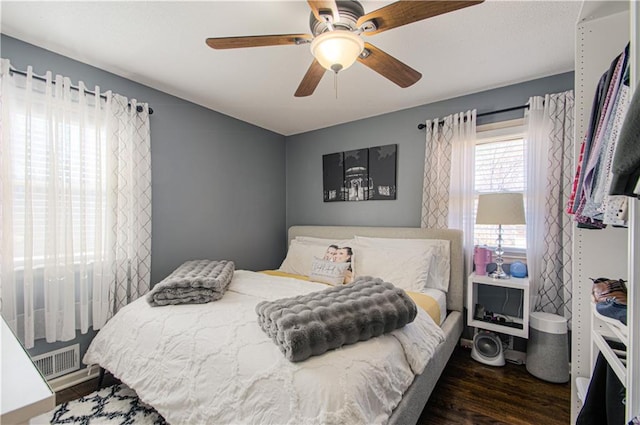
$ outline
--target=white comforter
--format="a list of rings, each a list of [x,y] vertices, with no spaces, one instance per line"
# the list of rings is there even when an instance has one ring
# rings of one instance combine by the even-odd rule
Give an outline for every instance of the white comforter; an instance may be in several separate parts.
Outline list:
[[[221,300],[207,304],[152,307],[142,298],[124,308],[104,326],[92,342],[83,360],[87,364],[99,364],[134,389],[142,400],[151,405],[171,424],[369,424],[386,422],[416,374],[420,374],[439,343],[444,340],[443,332],[421,308],[414,322],[389,334],[328,352],[299,363],[292,363],[285,359],[277,347],[259,327],[254,309],[258,302],[321,290],[327,286],[304,281],[239,270],[235,274],[227,292]]]

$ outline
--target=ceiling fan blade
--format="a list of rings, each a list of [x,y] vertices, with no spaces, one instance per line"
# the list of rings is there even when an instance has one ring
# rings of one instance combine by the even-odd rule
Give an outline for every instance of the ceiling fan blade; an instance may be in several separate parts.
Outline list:
[[[303,78],[295,93],[294,97],[303,97],[311,95],[314,91],[318,85],[326,70],[322,67],[318,61],[314,59],[314,60]]]
[[[210,47],[216,49],[227,49],[253,47],[299,44],[301,40],[306,40],[311,41],[313,36],[309,34],[286,34],[284,35],[274,35],[252,36],[229,37],[209,38],[206,39],[206,44]]]
[[[372,21],[376,24],[376,29],[371,31],[366,31],[362,34],[371,35],[428,18],[460,9],[481,3],[485,0],[451,1],[447,0],[436,1],[426,0],[424,1],[398,1],[389,5],[376,10],[360,17],[357,22],[358,27],[368,21]]]
[[[332,17],[332,22],[338,22],[339,18],[339,11],[336,2],[333,0],[308,0],[308,3],[318,21],[325,22],[323,15],[330,14]]]
[[[358,61],[403,88],[409,87],[418,81],[422,76],[420,73],[402,62],[369,43],[365,43],[365,48],[370,53],[365,58],[358,57]]]

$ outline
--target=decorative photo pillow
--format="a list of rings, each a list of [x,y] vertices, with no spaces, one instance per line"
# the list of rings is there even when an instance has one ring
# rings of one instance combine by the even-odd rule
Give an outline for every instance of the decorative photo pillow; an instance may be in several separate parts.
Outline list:
[[[314,258],[312,262],[311,271],[309,278],[313,281],[324,283],[334,286],[338,286],[345,283],[345,279],[350,272],[350,264],[347,262],[339,262],[331,261],[319,258]]]
[[[308,241],[301,238],[297,238],[292,240],[286,257],[278,270],[283,272],[307,276],[311,275],[312,264],[315,258],[326,260],[330,262],[347,263],[348,265],[344,283],[350,283],[355,276],[355,257],[352,247],[354,240],[343,240],[335,241],[327,239],[312,238],[315,239]]]
[[[343,283],[351,283],[354,277],[353,268],[355,261],[352,247],[348,246],[341,246],[337,244],[330,244],[327,248],[322,259],[330,263],[337,264],[346,264],[346,270]]]

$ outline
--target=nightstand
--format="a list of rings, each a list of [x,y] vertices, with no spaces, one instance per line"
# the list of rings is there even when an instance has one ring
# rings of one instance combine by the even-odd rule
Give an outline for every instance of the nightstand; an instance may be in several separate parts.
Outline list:
[[[473,327],[524,338],[528,338],[529,332],[529,313],[530,309],[529,290],[529,278],[494,279],[488,276],[480,276],[472,274],[468,277],[467,296],[467,325]],[[492,315],[486,314],[490,311]]]

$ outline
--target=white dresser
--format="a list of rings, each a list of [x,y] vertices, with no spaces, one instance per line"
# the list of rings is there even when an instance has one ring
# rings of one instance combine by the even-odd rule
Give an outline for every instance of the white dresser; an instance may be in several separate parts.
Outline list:
[[[32,362],[29,356],[3,319],[0,325],[0,379],[1,383],[0,392],[0,424],[28,424],[30,419],[52,410],[55,406],[55,395],[39,371]]]

